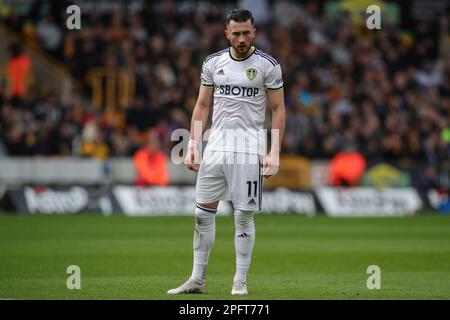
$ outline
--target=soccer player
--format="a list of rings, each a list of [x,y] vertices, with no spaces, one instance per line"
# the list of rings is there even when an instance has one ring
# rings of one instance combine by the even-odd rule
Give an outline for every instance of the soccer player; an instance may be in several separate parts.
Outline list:
[[[277,173],[279,166],[279,151],[285,125],[285,111],[282,74],[280,64],[271,56],[257,49],[253,44],[255,37],[254,19],[250,11],[234,9],[227,15],[225,35],[232,46],[207,57],[204,61],[201,72],[201,83],[198,99],[192,114],[190,137],[185,163],[190,170],[198,172],[196,191],[195,227],[193,244],[194,256],[193,270],[189,280],[177,288],[169,290],[167,294],[196,293],[206,293],[205,278],[208,259],[215,240],[215,215],[220,200],[231,200],[234,207],[236,268],[231,295],[247,295],[247,275],[251,260],[255,239],[254,210],[261,210],[261,200],[263,179]],[[263,128],[266,104],[272,109],[272,138],[270,152],[266,155],[265,135]],[[208,118],[211,101],[213,101],[212,128],[202,160],[199,164],[202,134]],[[199,129],[196,123],[201,123]]]

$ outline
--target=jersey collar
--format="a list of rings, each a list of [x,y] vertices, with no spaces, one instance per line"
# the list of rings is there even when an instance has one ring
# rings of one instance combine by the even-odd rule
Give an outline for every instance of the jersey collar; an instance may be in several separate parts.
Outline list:
[[[244,61],[251,57],[255,52],[256,51],[256,47],[254,46],[252,46],[253,50],[250,55],[249,55],[245,58],[241,59],[237,59],[233,57],[231,53],[231,48],[233,47],[229,47],[229,55],[232,60],[237,61],[239,62]]]

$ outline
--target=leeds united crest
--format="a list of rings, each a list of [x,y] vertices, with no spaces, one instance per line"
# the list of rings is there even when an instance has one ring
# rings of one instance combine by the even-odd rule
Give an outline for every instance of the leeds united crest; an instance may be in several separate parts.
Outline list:
[[[246,74],[249,79],[252,80],[256,77],[257,73],[257,70],[254,68],[249,68],[247,69],[246,70]]]

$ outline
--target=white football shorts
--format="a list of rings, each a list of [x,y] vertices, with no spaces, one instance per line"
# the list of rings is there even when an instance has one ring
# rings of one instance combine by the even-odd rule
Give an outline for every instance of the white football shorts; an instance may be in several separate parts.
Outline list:
[[[232,201],[234,209],[250,211],[261,210],[263,179],[262,173],[263,159],[261,155],[226,151],[205,150],[198,174],[196,188],[196,202],[199,204],[206,204],[221,200],[227,200]]]

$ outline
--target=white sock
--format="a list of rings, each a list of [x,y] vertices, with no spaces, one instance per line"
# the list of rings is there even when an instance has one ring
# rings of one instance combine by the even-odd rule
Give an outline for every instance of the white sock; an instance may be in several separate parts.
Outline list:
[[[216,210],[202,207],[198,205],[195,211],[195,217],[196,223],[194,233],[193,245],[194,253],[194,263],[191,278],[198,281],[204,281],[206,277],[206,269],[208,262],[209,256],[215,240],[215,216]]]
[[[246,281],[248,272],[250,265],[255,239],[255,228],[252,211],[243,211],[236,209],[234,213],[235,219],[235,241],[236,263],[236,272],[234,277],[234,281]]]

